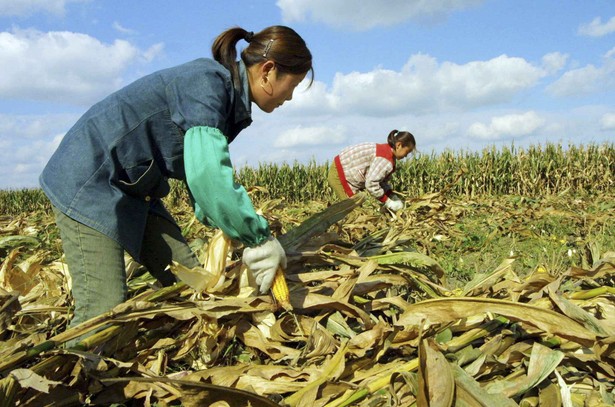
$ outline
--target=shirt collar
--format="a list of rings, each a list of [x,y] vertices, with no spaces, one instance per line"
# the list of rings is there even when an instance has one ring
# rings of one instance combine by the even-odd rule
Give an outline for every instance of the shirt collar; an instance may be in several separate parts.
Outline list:
[[[239,102],[235,104],[235,118],[236,122],[240,122],[249,119],[251,123],[251,106],[249,94],[249,86],[247,70],[245,65],[243,61],[239,59],[238,63],[238,67],[239,75],[241,86],[237,95],[237,102]]]

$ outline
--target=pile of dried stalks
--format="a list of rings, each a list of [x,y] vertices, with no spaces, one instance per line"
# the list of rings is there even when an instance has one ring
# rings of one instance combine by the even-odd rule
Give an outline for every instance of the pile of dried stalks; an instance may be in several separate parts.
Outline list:
[[[293,312],[280,310],[270,296],[254,296],[239,260],[240,248],[234,248],[220,278],[208,293],[197,293],[184,283],[160,290],[136,264],[131,268],[131,299],[102,316],[65,331],[70,296],[66,270],[61,258],[50,260],[43,250],[20,262],[20,249],[39,240],[27,219],[3,219],[0,246],[6,253],[0,274],[0,406],[69,405],[123,405],[342,406],[607,406],[615,402],[615,252],[606,252],[588,268],[572,268],[556,276],[540,268],[519,276],[513,269],[513,257],[462,286],[449,285],[438,262],[414,249],[418,231],[444,229],[455,223],[454,211],[444,211],[447,202],[435,194],[410,201],[407,209],[392,220],[351,200],[332,206],[279,237],[289,256],[288,280]],[[62,344],[87,333],[91,335],[69,350]],[[266,205],[262,210],[275,225],[276,219]]]

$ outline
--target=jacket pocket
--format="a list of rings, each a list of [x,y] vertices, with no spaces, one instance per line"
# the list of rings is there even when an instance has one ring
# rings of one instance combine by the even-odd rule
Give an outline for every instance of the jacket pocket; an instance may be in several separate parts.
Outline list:
[[[167,177],[164,176],[154,160],[149,161],[131,168],[121,170],[119,178],[119,187],[125,192],[130,195],[143,198],[148,197],[157,198],[161,198],[169,194],[170,188]]]

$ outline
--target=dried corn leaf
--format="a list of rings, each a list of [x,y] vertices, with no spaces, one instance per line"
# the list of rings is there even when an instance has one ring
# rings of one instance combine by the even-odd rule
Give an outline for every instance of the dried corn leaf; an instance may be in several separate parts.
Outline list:
[[[236,335],[244,343],[249,347],[257,349],[264,353],[270,358],[275,361],[287,358],[294,359],[298,357],[300,353],[299,350],[284,346],[270,339],[269,337],[265,336],[261,330],[245,321],[239,323]]]
[[[352,337],[348,342],[348,352],[353,354],[357,357],[364,357],[366,354],[374,349],[378,349],[382,347],[389,333],[392,332],[392,328],[387,324],[379,322],[370,329]]]
[[[504,209],[498,199],[449,202],[440,194],[408,200],[408,208],[383,224],[384,215],[378,214],[370,202],[361,207],[348,202],[331,211],[310,216],[315,210],[301,206],[287,213],[284,200],[266,201],[261,207],[277,235],[292,224],[291,235],[280,240],[289,242],[287,277],[296,313],[277,312],[269,296],[258,296],[248,272],[239,264],[224,267],[223,283],[210,292],[196,294],[182,282],[175,287],[152,290],[155,285],[139,265],[128,261],[131,299],[107,315],[63,332],[71,302],[66,269],[60,258],[46,257],[37,273],[36,283],[26,296],[7,298],[3,331],[0,335],[0,371],[6,378],[0,381],[0,395],[10,405],[41,405],[87,399],[102,405],[127,403],[125,389],[136,398],[130,402],[154,405],[216,405],[198,384],[212,384],[266,396],[280,404],[294,396],[298,406],[359,406],[410,405],[416,404],[419,349],[424,347],[418,336],[431,345],[430,350],[421,349],[426,374],[453,370],[455,405],[514,406],[537,405],[560,394],[563,405],[613,405],[615,370],[615,343],[612,336],[615,317],[612,287],[615,275],[612,256],[592,242],[584,242],[588,224],[605,224],[585,212],[575,247],[588,246],[577,267],[524,270],[535,259],[512,260],[506,251],[500,263],[474,263],[484,273],[466,287],[468,294],[499,298],[493,301],[467,303],[462,290],[427,278],[439,268],[451,273],[452,263],[428,264],[417,257],[417,247],[433,261],[432,254],[471,240],[476,259],[489,259],[488,242],[502,232],[511,236],[540,238],[535,222],[526,222],[548,212],[530,204]],[[485,233],[474,240],[461,228],[462,218],[481,207],[490,209],[491,219],[484,219]],[[24,367],[56,385],[49,385],[49,393],[23,389],[10,373]],[[180,224],[187,233],[210,240],[208,245],[195,238],[190,245],[205,254],[215,232],[190,220]],[[538,342],[565,356],[551,372],[531,353]],[[81,332],[95,333],[78,348],[67,350],[53,348]],[[27,269],[30,246],[21,246],[22,254],[14,256],[10,269]],[[424,316],[427,326],[399,324],[415,310]],[[27,221],[11,222],[12,234],[26,235]],[[453,310],[439,310],[438,302],[424,299],[447,296]],[[486,385],[506,387],[508,393],[488,394]],[[304,217],[311,217],[313,222],[291,236]],[[336,353],[340,363],[330,375],[327,368]],[[427,382],[433,384],[446,377],[443,372]],[[146,376],[157,375],[147,383],[133,376]],[[237,247],[227,250],[236,259],[240,254]],[[340,342],[347,340],[347,349],[340,355]],[[445,316],[424,315],[427,308]],[[6,315],[9,309],[19,309],[16,315]],[[429,389],[433,404],[437,395]]]
[[[561,310],[563,314],[576,321],[584,325],[589,330],[597,335],[602,337],[615,336],[615,331],[611,331],[607,325],[603,325],[602,322],[589,313],[565,298],[550,290],[549,295],[551,299],[557,306]]]
[[[422,340],[419,350],[419,393],[417,399],[417,405],[420,407],[451,407],[453,403],[455,391],[455,383],[453,373],[449,364],[444,355],[431,347],[428,340]]]
[[[224,284],[226,279],[225,270],[231,244],[231,240],[218,228],[210,239],[202,267],[189,268],[174,261],[170,268],[173,273],[177,275],[179,279],[187,284],[198,293],[203,292],[215,293],[223,291],[226,287]]]
[[[548,348],[535,342],[533,345],[528,368],[527,375],[493,382],[486,384],[486,390],[492,394],[503,394],[509,397],[513,397],[522,394],[538,385],[550,375],[558,366],[564,357],[563,352],[555,351]]]
[[[218,405],[227,405],[241,407],[273,407],[278,405],[263,397],[243,390],[216,385],[185,380],[177,380],[165,378],[115,378],[111,379],[103,379],[104,384],[122,384],[123,391],[131,399],[143,398],[143,395],[154,395],[168,403],[177,400],[181,400],[182,406],[191,407],[207,405],[211,406]],[[99,403],[112,404],[108,398],[95,400]]]
[[[433,325],[446,323],[480,314],[492,313],[502,315],[513,320],[519,321],[538,328],[544,332],[562,337],[586,346],[591,346],[595,342],[596,337],[575,321],[556,312],[526,304],[486,298],[449,298],[443,299],[427,300],[420,303],[409,305],[395,325],[404,326],[429,327]]]
[[[305,387],[285,399],[284,401],[288,406],[292,407],[300,405],[313,405],[314,400],[311,398],[315,396],[314,390],[329,380],[333,380],[339,377],[343,372],[346,352],[346,343],[342,343],[336,353],[326,364],[318,377],[306,384]],[[312,396],[306,399],[304,399],[308,394]],[[307,402],[312,404],[304,404]]]
[[[11,376],[14,377],[22,388],[26,389],[30,388],[43,393],[48,393],[50,387],[61,383],[57,381],[51,381],[29,369],[16,369],[11,372]]]
[[[560,390],[556,384],[553,383],[539,390],[539,405],[542,407],[562,407],[562,400]]]
[[[455,394],[456,406],[464,407],[465,406],[469,407],[478,406],[489,407],[493,406],[502,407],[517,407],[518,405],[515,401],[501,394],[488,392],[470,375],[464,369],[455,365],[451,365],[455,379]]]
[[[39,253],[34,255],[23,263],[15,265],[15,263],[20,255],[19,249],[13,249],[7,256],[0,267],[0,281],[5,289],[18,292],[22,295],[27,295],[38,283],[36,278],[40,268],[40,259],[43,254]]]

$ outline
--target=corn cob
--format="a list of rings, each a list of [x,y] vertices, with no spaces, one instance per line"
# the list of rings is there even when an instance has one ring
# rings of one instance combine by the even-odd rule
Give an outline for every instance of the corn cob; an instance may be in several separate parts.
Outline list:
[[[293,310],[290,300],[289,290],[285,279],[284,272],[280,266],[276,272],[271,288],[271,290],[274,300],[283,308],[287,311]]]

